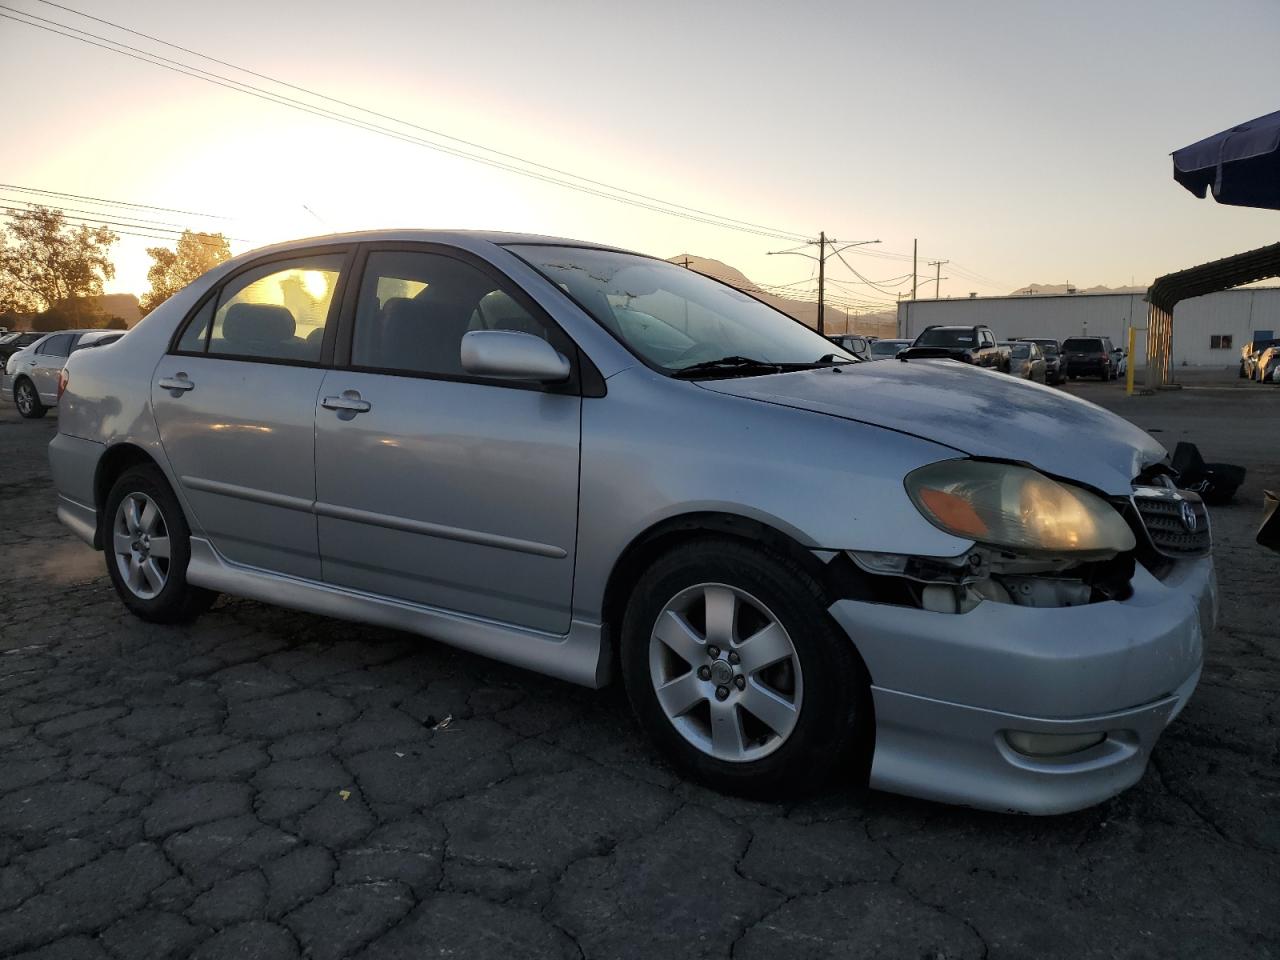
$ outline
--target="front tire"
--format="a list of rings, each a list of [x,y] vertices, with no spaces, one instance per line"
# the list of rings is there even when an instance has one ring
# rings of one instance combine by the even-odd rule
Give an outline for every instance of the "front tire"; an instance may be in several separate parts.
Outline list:
[[[723,792],[766,798],[802,796],[820,788],[833,774],[865,774],[873,738],[869,680],[850,639],[825,612],[829,602],[819,584],[798,565],[757,545],[729,539],[707,539],[681,545],[660,558],[639,580],[626,609],[621,636],[622,671],[627,693],[639,721],[674,767],[684,775]]]
[[[14,400],[20,416],[27,419],[35,419],[42,418],[46,414],[48,409],[40,400],[38,392],[30,379],[24,377],[16,382],[14,389]]]
[[[143,465],[128,469],[115,481],[106,499],[103,542],[108,574],[123,603],[137,616],[150,622],[171,623],[188,621],[207,609],[217,597],[216,593],[187,584],[186,572],[190,557],[190,531],[177,499],[160,471],[155,466]]]

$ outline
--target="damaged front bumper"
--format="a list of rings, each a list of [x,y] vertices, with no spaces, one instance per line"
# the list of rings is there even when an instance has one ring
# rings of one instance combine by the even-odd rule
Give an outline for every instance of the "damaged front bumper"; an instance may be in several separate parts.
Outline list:
[[[842,599],[829,610],[855,643],[870,672],[876,718],[876,745],[869,779],[872,787],[934,800],[1002,811],[1044,814],[1068,812],[1100,802],[1138,781],[1161,731],[1182,709],[1199,679],[1206,639],[1217,619],[1217,594],[1212,558],[1179,562],[1159,580],[1139,564],[1128,599],[1065,607],[1033,607],[985,600],[966,613],[938,613],[911,607]],[[1023,753],[1012,744],[1042,741],[1044,734],[1098,739],[1092,745],[1060,755]]]

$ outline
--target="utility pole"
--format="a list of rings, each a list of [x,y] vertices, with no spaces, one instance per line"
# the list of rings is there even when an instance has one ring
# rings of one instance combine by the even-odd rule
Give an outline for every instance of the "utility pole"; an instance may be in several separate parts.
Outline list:
[[[880,243],[880,240],[850,242],[837,247],[840,241],[833,239],[828,241],[825,236],[825,231],[821,231],[818,241],[808,241],[800,246],[805,247],[815,245],[819,245],[819,255],[815,257],[811,254],[803,252],[798,248],[781,251],[769,251],[767,255],[799,255],[818,262],[818,290],[816,331],[821,335],[825,335],[824,311],[825,289],[825,260],[830,256],[839,255],[845,250],[855,246]]]
[[[912,283],[911,300],[916,300],[917,296],[918,260],[918,239],[913,239],[913,258]]]
[[[688,255],[684,255],[683,259],[679,261],[675,261],[676,265],[682,266],[686,269],[691,269],[690,265],[692,261],[689,259]]]
[[[929,266],[935,266],[936,270],[935,283],[935,295],[934,299],[940,298],[940,283],[942,278],[940,274],[941,266],[949,262],[946,260],[929,261]]]
[[[818,295],[816,328],[818,335],[824,335],[824,291],[825,253],[825,232],[820,232],[818,266]]]

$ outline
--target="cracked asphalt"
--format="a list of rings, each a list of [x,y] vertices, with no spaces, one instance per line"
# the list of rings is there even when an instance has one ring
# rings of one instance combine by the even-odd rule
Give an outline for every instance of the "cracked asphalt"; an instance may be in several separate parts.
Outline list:
[[[1198,693],[1162,740],[1144,780],[1118,798],[1080,814],[1043,819],[993,815],[881,794],[834,793],[791,806],[740,801],[679,781],[651,751],[618,692],[579,689],[404,635],[226,598],[191,627],[154,627],[129,617],[113,595],[100,558],[56,524],[45,453],[56,420],[20,421],[10,405],[0,411],[0,955],[49,958],[560,958],[893,958],[1274,957],[1280,954],[1280,558],[1252,544],[1263,486],[1280,487],[1280,390],[1211,388],[1125,401],[1114,385],[1071,388],[1130,416],[1170,445],[1184,435],[1201,443],[1208,459],[1236,459],[1251,470],[1237,505],[1213,510],[1223,611]]]

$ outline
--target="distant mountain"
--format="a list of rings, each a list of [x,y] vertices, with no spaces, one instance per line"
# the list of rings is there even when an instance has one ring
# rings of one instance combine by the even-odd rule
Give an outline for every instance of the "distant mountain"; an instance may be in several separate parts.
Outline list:
[[[1009,296],[1032,295],[1065,295],[1073,292],[1078,295],[1083,294],[1121,294],[1146,293],[1148,288],[1144,286],[1131,286],[1111,287],[1100,285],[1085,288],[1081,288],[1068,284],[1041,284],[1033,283],[1010,292]]]
[[[806,299],[795,299],[773,292],[753,282],[740,271],[720,261],[691,254],[681,254],[668,258],[669,262],[679,264],[699,273],[715,278],[752,295],[811,327],[816,328],[817,316],[817,303]],[[828,335],[850,332],[879,337],[896,337],[896,310],[888,309],[872,313],[861,313],[846,320],[845,308],[828,301],[824,310],[824,328]],[[839,298],[839,292],[832,288],[830,295]]]

